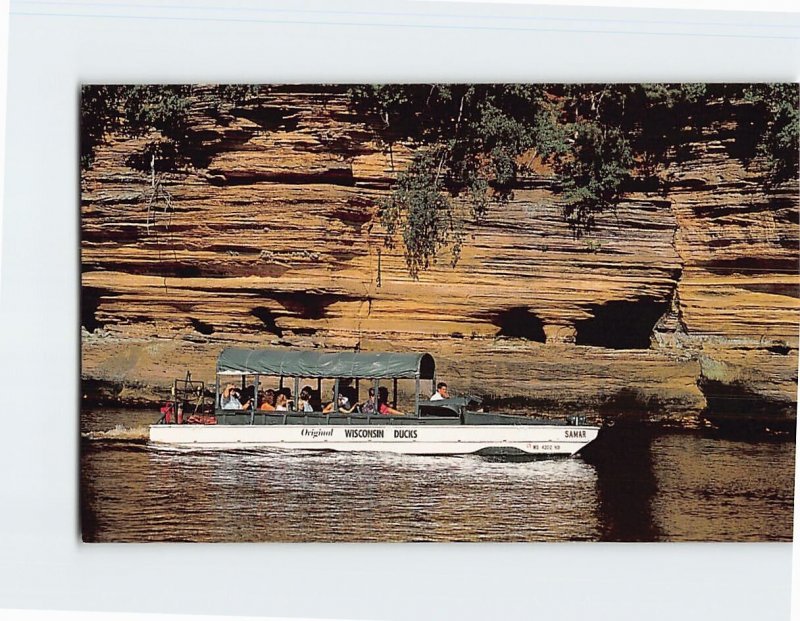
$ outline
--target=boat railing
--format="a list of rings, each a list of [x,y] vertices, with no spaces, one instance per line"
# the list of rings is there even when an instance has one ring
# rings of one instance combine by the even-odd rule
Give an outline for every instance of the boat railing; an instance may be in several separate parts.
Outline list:
[[[231,423],[235,424],[254,425],[272,424],[279,425],[295,424],[316,425],[325,425],[350,424],[357,425],[386,424],[401,423],[420,419],[412,414],[394,415],[354,413],[284,411],[268,411],[230,410],[216,409],[215,414],[217,421],[221,424]],[[446,415],[440,418],[451,418]]]

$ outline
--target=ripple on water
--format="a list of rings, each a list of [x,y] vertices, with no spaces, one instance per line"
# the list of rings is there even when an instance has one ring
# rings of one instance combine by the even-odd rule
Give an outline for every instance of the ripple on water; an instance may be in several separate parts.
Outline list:
[[[606,437],[588,457],[517,462],[492,461],[476,456],[447,457],[411,456],[377,453],[290,452],[279,450],[210,451],[154,448],[148,445],[86,442],[82,444],[82,520],[86,541],[507,541],[624,540],[791,540],[793,489],[794,442],[739,442],[684,433],[630,433],[624,436],[616,429],[603,430]],[[95,416],[88,426],[119,423],[120,413]]]
[[[90,447],[84,452],[83,474],[86,496],[84,522],[86,540],[127,540],[156,539],[282,541],[384,541],[593,539],[597,534],[588,503],[576,499],[591,499],[596,484],[593,469],[579,459],[542,460],[522,463],[489,462],[479,457],[434,457],[381,454],[297,453],[274,450],[213,451],[129,450],[117,446]]]

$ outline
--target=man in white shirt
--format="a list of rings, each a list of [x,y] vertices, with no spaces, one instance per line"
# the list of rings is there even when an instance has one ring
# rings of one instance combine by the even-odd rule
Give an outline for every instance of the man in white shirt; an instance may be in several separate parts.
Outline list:
[[[430,398],[431,401],[441,400],[445,399],[449,399],[447,384],[443,382],[439,382],[437,385],[437,390]]]

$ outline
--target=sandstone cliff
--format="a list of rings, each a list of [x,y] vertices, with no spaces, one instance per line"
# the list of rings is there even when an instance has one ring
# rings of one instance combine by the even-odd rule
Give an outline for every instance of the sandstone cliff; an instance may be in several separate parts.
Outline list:
[[[98,385],[110,386],[117,398],[158,398],[170,381],[190,368],[196,377],[212,381],[215,356],[225,345],[318,347],[375,350],[428,350],[438,359],[438,372],[455,390],[555,409],[579,407],[606,414],[629,408],[658,417],[691,418],[706,408],[738,415],[758,413],[781,418],[794,416],[797,382],[798,317],[798,199],[796,182],[766,194],[759,183],[758,164],[740,155],[731,119],[716,119],[667,167],[664,193],[631,192],[615,211],[601,215],[592,234],[577,240],[565,223],[545,167],[521,181],[509,206],[490,209],[485,221],[469,228],[460,262],[452,269],[446,256],[416,281],[408,275],[401,248],[387,249],[375,206],[409,158],[411,146],[386,148],[370,125],[350,109],[346,94],[314,87],[275,87],[256,104],[209,116],[200,95],[192,109],[193,128],[202,136],[194,167],[163,177],[172,203],[148,208],[149,173],[141,164],[144,139],[113,136],[98,150],[93,166],[82,175],[82,373],[88,398]]]

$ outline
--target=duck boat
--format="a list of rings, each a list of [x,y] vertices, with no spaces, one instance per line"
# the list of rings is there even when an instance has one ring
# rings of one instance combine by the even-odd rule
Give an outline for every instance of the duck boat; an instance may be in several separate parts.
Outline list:
[[[204,383],[192,381],[190,375],[173,383],[173,401],[168,412],[148,430],[151,445],[185,447],[200,449],[273,448],[294,450],[373,451],[419,455],[454,455],[471,454],[509,456],[538,455],[573,455],[597,437],[599,427],[586,424],[584,416],[571,416],[557,420],[482,411],[479,398],[464,396],[432,400],[436,385],[435,360],[429,353],[329,352],[310,350],[225,348],[217,360],[213,407],[203,415]],[[321,395],[325,385],[332,387],[331,411],[298,411],[294,409],[263,411],[258,404],[260,389],[270,386],[299,396],[301,383],[307,389],[316,385],[316,394]],[[253,396],[246,409],[224,409],[221,383],[239,380],[243,394],[248,390]],[[348,392],[355,403],[369,390],[386,396],[377,411],[366,413],[356,406],[348,413],[339,408],[340,396]],[[380,414],[380,410],[399,413]],[[195,414],[188,415],[194,404]]]

